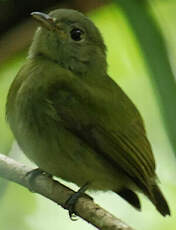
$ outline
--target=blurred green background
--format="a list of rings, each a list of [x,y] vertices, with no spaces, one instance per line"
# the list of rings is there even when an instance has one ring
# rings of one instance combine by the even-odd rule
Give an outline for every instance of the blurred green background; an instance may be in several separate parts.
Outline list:
[[[176,0],[157,0],[149,1],[127,0],[119,1],[114,0],[97,7],[92,7],[86,8],[86,2],[84,2],[84,9],[101,31],[108,49],[109,74],[124,90],[138,107],[144,119],[148,135],[153,148],[157,164],[157,170],[161,183],[161,187],[170,205],[172,216],[164,218],[157,212],[153,206],[144,196],[140,195],[142,202],[142,213],[135,210],[120,198],[112,193],[103,193],[99,192],[92,195],[97,203],[124,221],[137,230],[172,230],[176,229],[176,161],[174,155],[176,151],[176,90],[175,79],[176,67],[175,63],[176,57]],[[50,201],[36,194],[31,193],[26,189],[18,185],[1,180],[0,185],[0,229],[5,230],[30,230],[83,229],[90,230],[95,228],[80,219],[75,222],[71,222],[66,211]],[[5,120],[5,102],[9,86],[19,69],[25,61],[29,44],[28,39],[23,47],[16,50],[0,63],[0,152],[9,155],[18,160],[27,164],[31,164],[20,151],[13,141],[13,137]],[[15,46],[16,40],[22,39],[12,33],[10,38],[2,33],[0,40],[0,49],[6,50],[10,46]],[[75,185],[63,182],[72,188],[77,189]],[[35,29],[30,27],[31,31]],[[14,31],[13,27],[10,31]],[[7,39],[5,43],[3,39]]]

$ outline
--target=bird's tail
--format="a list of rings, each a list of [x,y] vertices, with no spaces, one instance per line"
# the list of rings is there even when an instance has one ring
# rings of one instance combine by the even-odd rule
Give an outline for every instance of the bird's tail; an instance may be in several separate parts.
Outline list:
[[[152,187],[152,196],[153,194],[152,200],[149,196],[150,199],[157,209],[163,216],[170,215],[170,210],[166,200],[159,187],[157,184],[154,184]]]

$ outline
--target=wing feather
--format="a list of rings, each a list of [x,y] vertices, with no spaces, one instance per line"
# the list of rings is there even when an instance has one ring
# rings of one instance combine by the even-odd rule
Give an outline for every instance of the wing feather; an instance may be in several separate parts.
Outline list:
[[[117,85],[113,82],[105,84],[108,90],[103,90],[94,86],[89,87],[88,85],[77,79],[69,85],[67,84],[62,87],[58,86],[58,90],[56,90],[57,85],[54,85],[54,94],[50,86],[51,95],[49,92],[49,100],[56,112],[63,121],[64,126],[80,138],[86,142],[102,157],[104,157],[115,166],[123,170],[144,193],[151,195],[148,184],[151,184],[151,179],[155,177],[155,163],[150,145],[146,136],[142,120],[139,113],[136,108],[130,100]],[[125,119],[121,119],[124,115]]]

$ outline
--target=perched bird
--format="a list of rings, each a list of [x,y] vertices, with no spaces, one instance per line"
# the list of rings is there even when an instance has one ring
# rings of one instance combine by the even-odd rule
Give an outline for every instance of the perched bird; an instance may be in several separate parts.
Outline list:
[[[147,196],[163,216],[170,215],[169,207],[162,193],[157,184],[157,177],[155,171],[155,162],[150,143],[147,138],[142,118],[136,107],[122,90],[107,74],[106,47],[99,31],[90,19],[78,11],[67,9],[58,9],[46,14],[34,11],[32,15],[40,25],[35,34],[26,62],[18,73],[10,88],[7,100],[7,118],[13,133],[19,145],[29,159],[36,163],[39,168],[53,175],[74,183],[81,187],[90,190],[114,191],[136,208],[140,210],[140,202],[136,192],[140,192]]]

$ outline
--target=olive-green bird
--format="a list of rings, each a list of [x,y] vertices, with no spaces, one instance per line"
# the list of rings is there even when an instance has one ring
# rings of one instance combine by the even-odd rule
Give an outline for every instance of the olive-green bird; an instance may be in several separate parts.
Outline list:
[[[10,88],[7,101],[7,119],[19,145],[29,159],[35,162],[39,168],[53,175],[74,183],[81,187],[85,185],[91,190],[113,191],[129,202],[133,206],[140,210],[140,202],[136,192],[141,192],[148,197],[162,215],[170,215],[169,207],[162,193],[157,184],[157,177],[155,171],[155,162],[151,147],[146,135],[143,121],[136,107],[122,90],[107,74],[106,49],[103,39],[99,31],[90,19],[78,11],[66,9],[58,9],[48,14],[33,11],[32,15],[40,25],[35,34],[26,62],[18,73]]]

